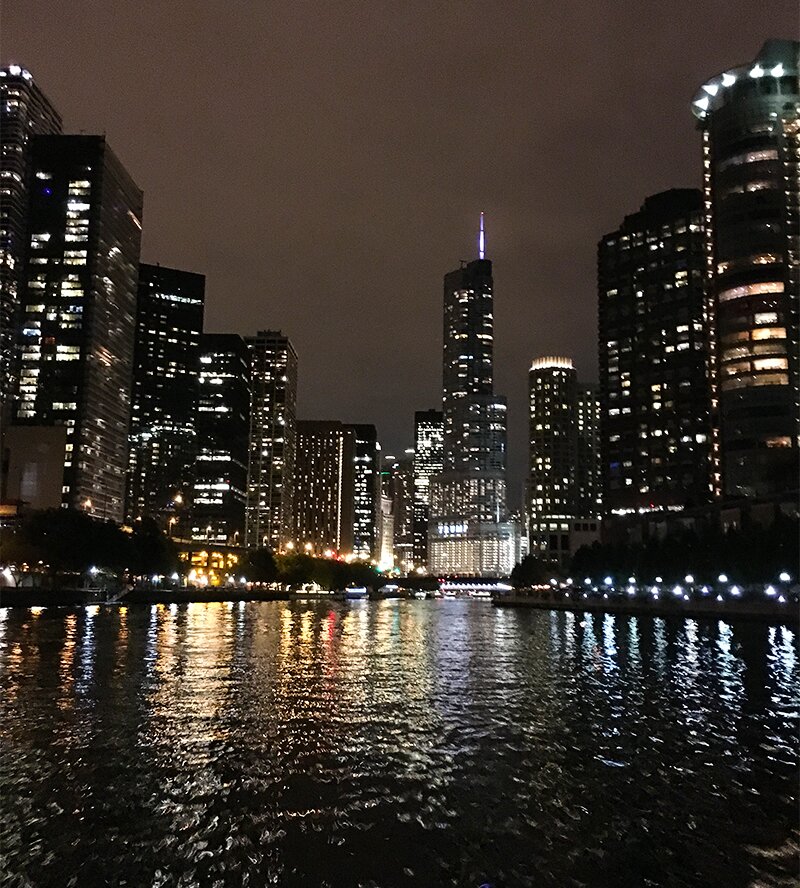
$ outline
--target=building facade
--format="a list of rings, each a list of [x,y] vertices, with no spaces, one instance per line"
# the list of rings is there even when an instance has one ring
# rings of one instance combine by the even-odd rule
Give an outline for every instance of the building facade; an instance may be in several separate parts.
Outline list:
[[[500,576],[510,574],[518,548],[518,527],[508,520],[506,501],[506,401],[494,393],[493,364],[493,287],[492,262],[485,257],[482,221],[478,258],[447,274],[444,279],[443,346],[443,421],[444,467],[442,473],[432,480],[428,546],[429,569],[432,573],[446,574]]]
[[[798,445],[800,388],[798,380],[798,304],[800,300],[800,230],[798,222],[798,181],[800,177],[800,97],[798,93],[798,41],[769,40],[752,62],[723,72],[702,85],[691,105],[702,133],[705,213],[708,312],[713,320],[713,398],[717,422],[715,474],[716,489],[728,498],[769,496],[797,489],[800,466]]]
[[[430,514],[430,479],[442,473],[444,466],[443,429],[443,413],[439,409],[415,412],[415,440],[413,470],[413,561],[418,569],[426,569],[428,564],[428,526]]]
[[[604,510],[617,514],[649,509],[678,509],[707,502],[712,492],[710,356],[710,325],[704,297],[704,247],[702,194],[694,189],[675,189],[647,198],[639,212],[626,217],[619,229],[603,237],[598,246],[600,417]]]
[[[250,425],[250,352],[242,336],[234,334],[202,334],[200,341],[198,388],[198,404],[196,418],[197,444],[191,501],[191,539],[219,544],[239,545],[244,542],[245,512],[249,449],[248,445]]]
[[[296,443],[296,405],[298,364],[296,352],[289,339],[279,331],[267,330],[247,339],[250,351],[251,399],[245,545],[249,548],[268,547],[278,552],[291,538],[293,529],[292,515],[294,467]]]
[[[592,387],[579,384],[572,360],[565,357],[542,357],[533,360],[529,373],[529,471],[527,488],[529,552],[546,561],[566,567],[576,545],[576,534],[583,531],[588,519],[592,532],[597,532],[599,516],[598,488],[599,464],[597,419],[599,410]]]
[[[350,426],[353,432],[355,444],[354,473],[353,541],[352,550],[355,557],[360,560],[369,561],[377,557],[377,533],[379,502],[379,454],[380,450],[375,426],[368,424],[355,424]]]
[[[5,426],[18,370],[18,342],[15,335],[20,308],[20,295],[24,290],[24,257],[26,252],[28,196],[30,176],[30,138],[35,135],[59,134],[62,129],[61,117],[35,82],[30,72],[16,65],[0,68],[0,426]]]
[[[29,234],[19,335],[21,364],[13,422],[29,428],[65,427],[61,504],[119,523],[124,516],[142,207],[142,193],[101,136],[35,136],[31,143],[31,186],[29,198]],[[26,483],[31,484],[32,468]]]
[[[413,555],[414,477],[413,473],[414,453],[413,449],[407,449],[402,457],[385,454],[382,460],[381,483],[383,495],[391,501],[392,527],[392,559],[395,567],[403,573],[409,573],[414,570],[415,564]]]
[[[197,442],[199,358],[204,309],[205,279],[203,275],[154,265],[140,264],[139,274],[126,512],[128,524],[145,516],[153,517],[162,528],[178,536],[187,535]]]
[[[333,553],[344,556],[352,553],[355,510],[355,490],[354,475],[356,451],[355,433],[352,427],[337,421],[312,421],[302,420],[297,422],[297,440],[294,477],[293,540],[295,547],[318,554]]]

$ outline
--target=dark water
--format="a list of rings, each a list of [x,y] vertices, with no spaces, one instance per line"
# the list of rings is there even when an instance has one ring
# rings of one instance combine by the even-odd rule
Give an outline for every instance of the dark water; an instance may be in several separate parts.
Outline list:
[[[215,604],[0,611],[2,695],[0,718],[0,884],[23,886],[475,886],[769,886],[797,884],[798,656],[794,632],[782,627],[599,616],[503,611],[475,601]]]

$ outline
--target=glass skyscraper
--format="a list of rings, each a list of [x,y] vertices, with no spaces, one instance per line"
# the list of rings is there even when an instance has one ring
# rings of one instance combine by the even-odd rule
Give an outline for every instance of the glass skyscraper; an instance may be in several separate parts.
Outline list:
[[[251,378],[251,400],[245,545],[250,548],[267,547],[278,552],[292,537],[293,485],[296,441],[297,355],[289,339],[279,331],[267,330],[247,339],[250,352]]]
[[[715,415],[715,486],[727,497],[762,497],[797,490],[800,471],[798,442],[800,401],[798,378],[798,306],[800,302],[800,234],[798,196],[800,173],[800,107],[798,91],[798,41],[768,40],[752,62],[725,71],[705,82],[693,99],[692,108],[702,132],[708,311],[713,320],[712,396]]]
[[[428,563],[428,526],[430,511],[430,487],[431,479],[443,472],[444,462],[443,437],[443,413],[439,409],[415,412],[415,440],[413,470],[414,502],[413,507],[413,562],[417,568],[425,568]]]
[[[431,482],[431,509],[429,527],[429,565],[431,572],[442,574],[482,575],[506,575],[513,566],[518,546],[516,525],[507,520],[506,495],[506,401],[494,393],[493,364],[494,339],[492,262],[485,257],[482,223],[478,258],[447,274],[444,279],[443,370],[443,419],[444,461],[443,472]]]
[[[377,557],[377,532],[379,501],[379,476],[377,432],[375,426],[370,424],[354,424],[349,427],[353,430],[355,441],[354,470],[354,481],[353,553],[357,558],[368,561]]]
[[[128,523],[146,515],[152,517],[177,536],[185,536],[188,529],[185,518],[191,502],[193,473],[197,441],[196,429],[200,338],[203,326],[205,279],[203,275],[154,265],[140,264],[139,277],[130,438],[130,449],[126,514]]]
[[[15,476],[8,481],[17,486],[21,499],[32,502],[53,501],[36,489],[37,470],[32,436],[39,434],[52,443],[54,431],[63,430],[61,504],[119,523],[123,520],[126,479],[143,194],[101,136],[47,135],[32,139],[29,208],[29,238],[19,334],[21,365],[13,423],[27,430],[9,429],[9,437],[19,437],[10,449]]]
[[[5,425],[9,404],[14,391],[18,355],[15,334],[20,306],[20,295],[24,290],[24,257],[26,248],[30,145],[31,137],[38,134],[59,134],[62,128],[61,117],[35,82],[29,71],[16,65],[0,68],[0,427]]]

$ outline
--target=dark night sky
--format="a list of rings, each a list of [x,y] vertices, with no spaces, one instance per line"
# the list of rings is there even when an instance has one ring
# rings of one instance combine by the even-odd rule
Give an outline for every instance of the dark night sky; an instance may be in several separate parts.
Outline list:
[[[647,195],[671,187],[700,185],[700,154],[689,103],[698,84],[721,70],[750,60],[769,36],[793,37],[799,32],[796,0],[673,0],[520,2],[375,2],[83,0],[4,0],[0,20],[2,61],[24,64],[63,114],[66,131],[107,132],[109,142],[145,193],[143,260],[207,274],[206,329],[243,332],[280,327],[294,342],[300,361],[299,416],[375,423],[387,448],[396,450],[412,445],[413,411],[441,403],[441,277],[463,258],[474,258],[478,212],[487,212],[488,255],[495,263],[496,389],[509,396],[512,486],[521,483],[525,453],[527,367],[532,356],[551,353],[573,355],[583,379],[596,379],[595,244]]]

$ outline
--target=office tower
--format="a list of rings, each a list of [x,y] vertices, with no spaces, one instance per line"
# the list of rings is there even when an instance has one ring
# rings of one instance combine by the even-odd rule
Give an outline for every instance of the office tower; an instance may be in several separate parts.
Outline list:
[[[29,143],[32,136],[40,134],[59,134],[62,128],[61,117],[34,81],[30,72],[16,65],[0,68],[0,426],[5,426],[15,385],[18,357],[15,335],[20,305],[20,295],[24,289],[23,268],[26,242],[29,171]]]
[[[384,455],[381,477],[382,492],[391,502],[392,528],[392,556],[394,565],[404,573],[411,572],[415,567],[413,555],[414,476],[413,472],[414,456],[414,449],[407,449],[402,457]]]
[[[592,387],[579,384],[572,360],[565,357],[542,357],[533,360],[529,373],[529,471],[527,492],[529,546],[531,553],[553,563],[566,564],[574,548],[575,520],[580,520],[579,531],[584,532],[585,519],[593,519],[593,530],[597,530],[599,503],[598,403]]]
[[[443,419],[444,471],[432,480],[429,533],[429,568],[434,574],[507,575],[514,563],[516,525],[507,520],[505,467],[506,461],[506,401],[494,394],[493,371],[493,282],[491,261],[485,258],[482,215],[478,259],[464,264],[444,277]]]
[[[354,501],[355,434],[352,428],[337,421],[312,421],[302,420],[297,422],[297,439],[294,476],[293,541],[298,549],[303,548],[318,554],[333,552],[343,556],[351,554],[353,549]]]
[[[205,279],[203,275],[154,265],[140,264],[134,356],[126,519],[129,523],[148,515],[176,536],[186,536],[186,519],[191,502],[193,473],[197,441],[199,351],[204,309]]]
[[[250,442],[246,512],[245,545],[250,548],[267,547],[277,551],[291,538],[292,528],[293,485],[296,437],[297,355],[289,339],[279,331],[266,330],[247,340],[250,351],[251,381]]]
[[[378,526],[377,533],[377,554],[378,568],[383,571],[394,569],[394,518],[392,510],[393,504],[392,497],[381,492],[379,496]]]
[[[602,482],[600,448],[600,403],[595,385],[579,383],[577,387],[577,515],[583,518],[599,518],[602,513]]]
[[[95,517],[122,522],[124,506],[142,208],[142,193],[101,136],[45,136],[32,138],[29,239],[20,329],[21,368],[14,417],[15,423],[26,429],[9,429],[9,494],[33,505],[53,502],[53,491],[40,488],[34,441],[39,436],[52,449],[60,436],[63,468],[59,496],[62,505],[84,510]]]
[[[368,561],[377,557],[377,530],[379,502],[379,471],[378,456],[380,448],[377,441],[377,433],[374,425],[364,424],[349,425],[355,437],[354,476],[354,510],[352,551],[356,558]]]
[[[620,513],[654,509],[673,509],[705,503],[711,494],[711,408],[708,375],[709,329],[704,302],[704,263],[702,194],[694,189],[674,189],[647,198],[639,212],[625,217],[619,229],[603,237],[598,246],[599,345],[603,505],[606,512]]]
[[[798,401],[798,304],[800,300],[800,230],[798,224],[798,180],[800,176],[800,109],[798,91],[798,41],[768,40],[752,62],[721,73],[702,85],[691,106],[702,132],[704,182],[708,309],[714,325],[712,382],[719,460],[715,460],[715,488],[726,497],[759,497],[785,493],[798,489]]]
[[[191,536],[193,540],[239,546],[244,540],[250,420],[250,354],[246,342],[239,334],[202,334],[200,341],[197,420],[197,446],[191,500]]]
[[[428,526],[430,510],[430,483],[432,478],[440,474],[443,469],[443,413],[437,410],[415,412],[415,441],[413,471],[413,562],[419,568],[426,568],[428,561]]]

